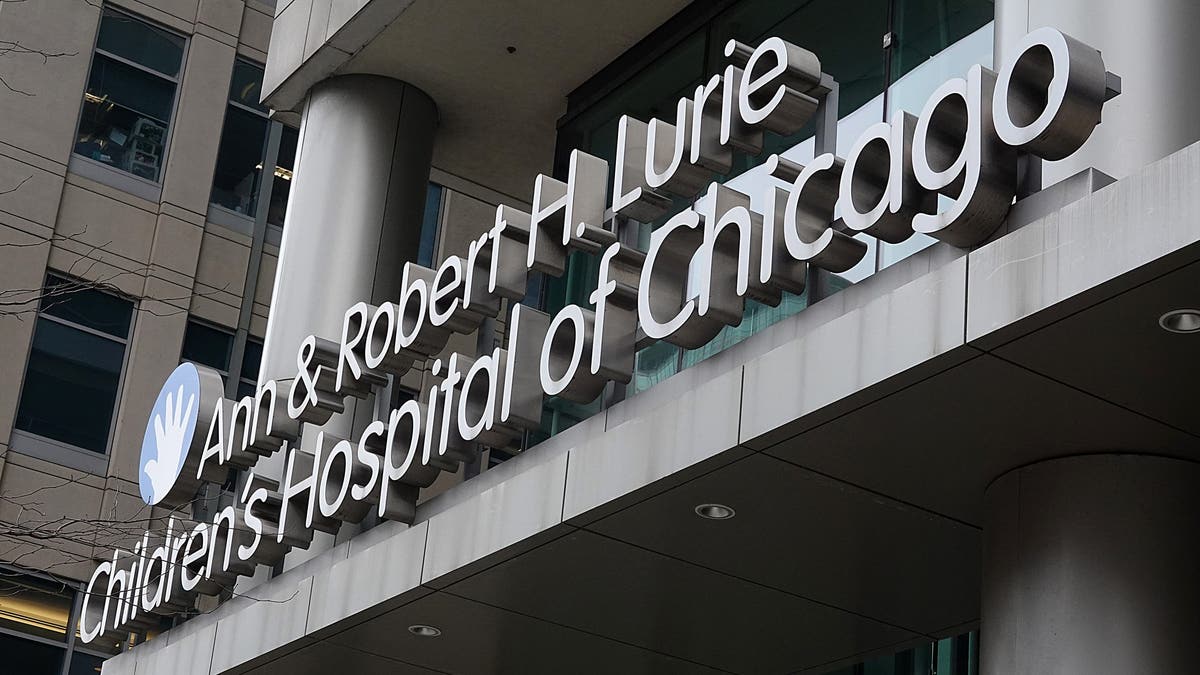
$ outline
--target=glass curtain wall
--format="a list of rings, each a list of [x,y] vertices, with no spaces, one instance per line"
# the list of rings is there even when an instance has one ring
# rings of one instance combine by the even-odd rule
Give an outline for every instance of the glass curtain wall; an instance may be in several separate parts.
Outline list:
[[[663,54],[648,57],[644,67],[607,82],[590,82],[570,97],[568,114],[560,122],[556,170],[564,180],[569,152],[577,148],[614,163],[618,120],[624,113],[647,122],[652,117],[673,119],[675,102],[724,66],[723,46],[730,38],[753,45],[775,35],[816,52],[824,70],[839,82],[837,154],[844,157],[861,131],[902,111],[919,113],[927,96],[947,78],[964,75],[970,64],[991,65],[993,0],[862,0],[850,12],[841,0],[810,0],[798,3],[780,3],[773,0],[743,0],[729,4],[698,26],[687,28]],[[858,266],[840,275],[810,276],[809,288],[803,295],[786,295],[777,307],[748,301],[742,324],[724,329],[711,343],[697,350],[684,350],[661,341],[638,351],[634,377],[625,394],[633,395],[807,307],[812,292],[818,300],[928,246],[933,240],[920,236],[902,244],[880,246],[873,237],[858,235],[868,244],[868,254]],[[756,202],[763,182],[771,180],[759,166],[774,152],[803,164],[815,157],[813,124],[788,138],[766,132],[763,152],[757,156],[736,155],[731,174],[712,178],[749,193],[756,211],[764,207]],[[546,279],[541,307],[552,315],[567,304],[589,305],[587,298],[596,285],[596,257],[575,252],[563,277]],[[600,400],[585,406],[549,399],[541,432],[533,441],[562,430],[601,409]],[[639,226],[638,242],[645,249],[650,231],[693,202],[678,198],[672,211],[658,221]]]

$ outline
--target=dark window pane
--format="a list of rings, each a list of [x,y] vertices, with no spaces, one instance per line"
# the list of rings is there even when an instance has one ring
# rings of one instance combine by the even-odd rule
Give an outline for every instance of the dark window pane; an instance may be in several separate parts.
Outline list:
[[[197,322],[189,321],[186,328],[181,356],[182,359],[211,367],[224,372],[228,372],[233,343],[233,335],[229,333]]]
[[[441,186],[430,183],[427,190],[427,195],[421,227],[418,252],[416,262],[420,265],[427,267],[433,267],[435,263],[434,259],[437,237],[442,190]]]
[[[279,168],[285,169],[291,172],[295,167],[295,162],[298,146],[298,140],[299,132],[294,128],[287,126],[283,126],[277,163]]]
[[[71,663],[69,669],[69,675],[98,675],[101,671],[102,665],[105,659],[87,654],[76,652],[72,656]]]
[[[892,51],[892,80],[896,80],[959,40],[993,20],[995,7],[993,0],[895,0],[895,27],[896,39]],[[962,70],[963,74],[972,63],[964,63]]]
[[[58,641],[66,641],[68,624],[74,596],[73,591],[63,584],[24,575],[0,572],[0,627]]]
[[[117,397],[125,345],[40,317],[36,326],[15,427],[35,434],[99,453],[106,451],[112,415]],[[64,396],[69,391],[72,405],[63,405]]]
[[[165,125],[169,118],[176,84],[164,79],[102,55],[97,55],[90,73],[87,93],[104,100],[104,104],[99,104],[99,109],[105,108],[107,104],[112,103]],[[152,139],[160,142],[164,139]]]
[[[626,114],[647,122],[652,117],[664,117],[673,120],[676,102],[680,97],[691,94],[696,85],[701,83],[705,75],[704,53],[705,35],[701,29],[635,74],[603,98],[586,108],[560,130],[560,145],[567,151],[578,148],[610,162],[610,179],[614,162],[619,118]],[[563,153],[559,162],[564,173],[567,154]]]
[[[40,307],[42,313],[64,319],[121,338],[128,338],[134,304],[123,298],[91,288],[89,283],[50,275],[47,280]]]
[[[257,387],[255,382],[244,380],[239,380],[236,394],[239,401],[247,396],[254,396],[257,392]]]
[[[930,95],[947,80],[963,76],[971,66],[978,63],[986,67],[992,66],[993,38],[991,26],[994,4],[988,0],[897,0],[894,21],[895,36],[892,52],[892,80],[887,94],[890,120],[902,112],[919,115]],[[917,234],[898,244],[880,243],[880,266],[886,267],[934,244],[936,240],[928,235]],[[952,202],[939,199],[938,209],[943,211]]]
[[[123,170],[148,180],[157,181],[164,157],[168,125],[175,94],[175,84],[159,77],[97,54],[94,60],[84,101],[75,153]]]
[[[888,0],[859,0],[851,13],[843,0],[813,0],[802,4],[780,3],[770,0],[749,0],[740,3],[721,15],[713,24],[713,37],[710,43],[710,58],[723,57],[722,49],[727,40],[733,38],[754,46],[767,37],[777,36],[817,54],[823,69],[839,82],[839,116],[850,114],[884,90],[884,68],[883,35],[887,30]],[[723,58],[717,58],[716,63],[724,63]]]
[[[260,103],[262,82],[264,73],[263,68],[252,63],[238,59],[234,65],[229,96],[230,100],[267,113],[269,109]]]
[[[101,22],[97,44],[98,48],[171,76],[178,76],[183,54],[184,38],[122,13],[105,9]]]
[[[245,347],[241,370],[241,377],[248,380],[256,382],[258,378],[263,348],[262,342],[254,338],[248,338]]]
[[[862,0],[855,4],[854,13],[848,13],[843,0],[813,0],[798,7],[783,4],[787,11],[781,11],[779,3],[768,0],[749,0],[732,7],[714,21],[709,50],[714,64],[724,64],[722,48],[728,39],[736,39],[753,47],[768,37],[777,36],[817,54],[823,70],[839,82],[839,119],[861,108],[884,91],[885,83],[885,56],[881,39],[887,30],[888,0]],[[815,125],[811,122],[795,134],[785,138],[769,132],[764,135],[764,151],[757,156],[736,155],[731,177],[762,163],[770,154],[779,153],[814,135]]]
[[[2,655],[4,672],[25,675],[59,675],[64,657],[64,649],[0,633],[0,655]]]
[[[278,157],[267,220],[269,224],[283,227],[290,191],[290,187],[297,149],[298,139],[298,131],[290,127],[285,126],[282,130]]]
[[[254,217],[260,181],[262,174],[269,122],[267,118],[231,105],[227,107],[220,143],[211,201],[233,211]]]

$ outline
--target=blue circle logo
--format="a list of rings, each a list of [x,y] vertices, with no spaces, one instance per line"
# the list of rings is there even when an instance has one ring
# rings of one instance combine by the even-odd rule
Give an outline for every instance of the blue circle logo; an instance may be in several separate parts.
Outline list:
[[[163,501],[172,490],[185,464],[195,431],[201,404],[200,374],[194,364],[184,362],[174,370],[162,387],[148,419],[141,449],[139,485],[142,498],[148,505],[155,505]]]

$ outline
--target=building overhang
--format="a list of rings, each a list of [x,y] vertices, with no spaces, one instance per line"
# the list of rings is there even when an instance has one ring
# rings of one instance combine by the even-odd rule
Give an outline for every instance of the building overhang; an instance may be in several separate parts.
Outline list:
[[[566,110],[567,95],[690,3],[685,0],[650,2],[615,0],[580,2],[498,2],[483,0],[281,0],[274,23],[263,90],[265,102],[278,111],[299,111],[309,89],[324,79],[338,74],[369,73],[401,79],[427,92],[438,105],[440,123],[432,166],[440,171],[500,193],[505,199],[528,202],[528,186],[538,172],[551,173],[557,121]]]
[[[1015,207],[1005,232],[970,252],[939,245],[900,262],[423,504],[412,527],[387,522],[105,664],[105,673],[331,672],[544,671],[582,662],[601,672],[811,672],[973,627],[979,619],[982,511],[985,486],[1008,469],[1049,458],[1101,451],[1200,458],[1200,426],[1189,387],[1200,375],[1196,335],[1163,331],[1158,318],[1171,310],[1196,306],[1200,277],[1200,143],[1077,200],[1069,183]],[[737,516],[721,522],[699,518],[693,509],[704,502],[730,505]],[[440,637],[421,637],[407,630],[416,624],[437,626]]]

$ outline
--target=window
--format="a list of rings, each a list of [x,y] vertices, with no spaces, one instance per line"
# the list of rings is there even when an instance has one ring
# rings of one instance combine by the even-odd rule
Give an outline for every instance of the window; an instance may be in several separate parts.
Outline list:
[[[235,63],[221,137],[212,193],[211,202],[254,218],[267,145],[269,122],[266,108],[257,102],[261,93],[262,69],[239,58]]]
[[[73,585],[7,568],[0,568],[0,654],[4,655],[4,671],[33,675],[60,675],[65,672],[75,675],[91,675],[99,672],[102,663],[109,654],[121,652],[125,641],[91,645],[85,649],[78,637],[77,625],[81,596]],[[93,650],[97,647],[108,652]]]
[[[210,200],[212,204],[252,220],[258,220],[260,206],[267,206],[266,223],[279,227],[283,226],[298,142],[298,131],[268,118],[269,109],[259,102],[264,71],[261,66],[240,58],[235,61]],[[264,166],[274,168],[264,185]]]
[[[89,284],[49,274],[43,293],[16,419],[16,428],[36,436],[102,455],[106,453],[119,392],[127,342],[130,334],[134,305],[126,299],[92,288]]]
[[[98,37],[84,100],[74,153],[150,181],[158,182],[164,162],[169,128],[183,59],[185,38],[105,6],[102,13]]]
[[[442,187],[434,183],[429,183],[427,189],[427,196],[421,226],[417,258],[416,263],[422,266],[432,268],[438,263],[435,259],[438,227],[442,195]]]
[[[210,367],[220,372],[223,377],[228,379],[234,348],[234,335],[226,330],[193,320],[189,320],[186,328],[180,361],[188,361]],[[262,351],[262,341],[249,336],[244,350],[237,388],[237,398],[255,394]]]

